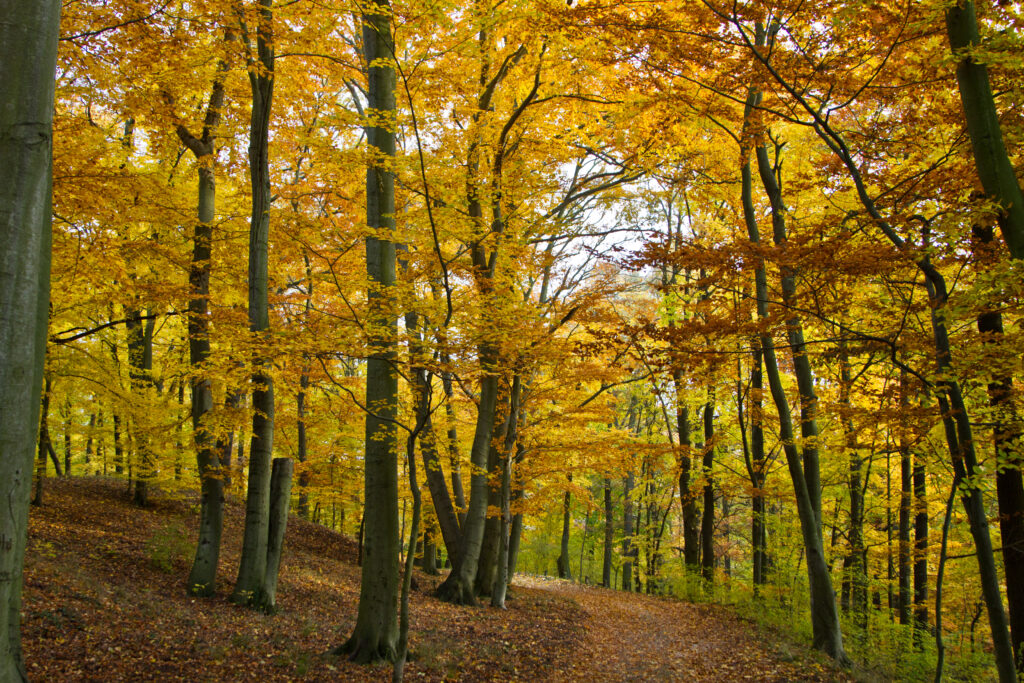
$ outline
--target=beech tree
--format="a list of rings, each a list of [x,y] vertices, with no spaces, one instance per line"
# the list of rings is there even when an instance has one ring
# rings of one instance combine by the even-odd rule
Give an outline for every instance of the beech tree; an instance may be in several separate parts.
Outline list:
[[[370,346],[373,354],[367,359],[364,480],[365,495],[361,591],[356,626],[348,640],[333,651],[361,662],[397,659],[398,633],[397,615],[399,534],[398,523],[398,438],[397,434],[398,382],[395,342],[397,317],[393,309],[393,289],[396,277],[396,253],[392,235],[395,228],[394,174],[390,165],[395,155],[395,56],[389,0],[377,0],[362,15],[363,56],[365,61],[368,103],[366,193],[366,261],[371,309]]]
[[[0,513],[0,667],[0,678],[6,681],[26,681],[21,649],[20,622],[22,582],[32,465],[38,421],[49,309],[52,142],[54,86],[60,6],[57,2],[23,3],[5,0],[0,5],[0,77],[5,93],[0,108],[0,238],[5,246],[0,262],[0,433],[0,475],[5,499],[9,502]]]

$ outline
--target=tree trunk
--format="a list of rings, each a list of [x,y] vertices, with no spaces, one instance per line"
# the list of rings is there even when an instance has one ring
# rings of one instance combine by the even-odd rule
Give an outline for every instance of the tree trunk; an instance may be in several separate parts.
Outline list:
[[[699,567],[700,550],[699,539],[699,522],[696,504],[696,492],[691,490],[692,469],[691,452],[692,445],[689,418],[689,408],[684,399],[681,372],[677,371],[673,375],[676,392],[676,414],[679,454],[678,458],[679,476],[679,489],[683,523],[684,551],[684,562],[688,571],[695,575]]]
[[[306,391],[309,385],[309,364],[304,364],[300,378],[300,390],[297,394],[296,399],[297,427],[297,458],[301,468],[298,479],[298,500],[297,513],[304,520],[309,520],[309,472],[305,465],[308,459],[308,452],[305,415],[305,407]]]
[[[622,551],[623,556],[622,571],[622,589],[626,591],[632,591],[634,558],[636,557],[637,551],[633,540],[634,530],[634,517],[632,497],[632,493],[634,486],[634,474],[631,469],[623,480],[624,498],[623,506],[624,510]]]
[[[924,272],[929,301],[937,370],[943,379],[938,382],[941,392],[938,397],[940,411],[947,425],[946,435],[956,477],[966,483],[962,487],[961,501],[968,516],[970,529],[975,545],[981,587],[987,610],[997,669],[1001,683],[1015,683],[1017,677],[1007,618],[1004,610],[982,491],[977,484],[968,484],[980,475],[969,412],[959,384],[951,370],[951,348],[944,318],[945,309],[948,302],[948,293],[944,279],[925,256],[919,263]]]
[[[512,382],[506,432],[501,454],[500,523],[500,545],[498,549],[497,568],[491,595],[491,607],[504,608],[506,592],[511,576],[509,569],[511,518],[511,474],[513,457],[512,452],[517,443],[520,406],[521,378],[517,373]]]
[[[450,372],[441,372],[442,384],[445,395],[445,406],[447,422],[447,444],[451,474],[452,492],[459,529],[464,525],[467,506],[465,498],[461,472],[461,463],[458,450],[458,440],[455,411],[452,403],[453,395],[452,377]],[[458,553],[453,554],[449,551],[449,557],[456,557]],[[451,361],[445,357],[445,362]]]
[[[760,586],[766,584],[766,510],[764,492],[764,487],[767,468],[767,460],[764,448],[763,420],[763,393],[762,356],[759,341],[755,338],[752,347],[749,393],[750,397],[749,419],[750,425],[750,439],[748,443],[744,411],[743,390],[739,379],[742,375],[742,362],[737,359],[737,381],[736,385],[737,405],[737,413],[745,461],[751,486],[751,525],[752,571],[755,596],[759,594]]]
[[[268,282],[270,187],[268,139],[274,81],[274,61],[272,0],[259,0],[256,57],[250,56],[249,76],[252,99],[249,140],[249,164],[252,194],[252,209],[249,234],[248,311],[250,329],[255,339],[267,340],[266,333],[269,329]],[[251,377],[253,414],[247,486],[245,524],[238,576],[231,598],[233,602],[266,609],[264,591],[268,536],[274,421],[274,387],[267,360],[258,349],[252,358],[253,372]]]
[[[612,571],[614,531],[613,514],[612,491],[611,478],[605,477],[603,482],[604,504],[604,547],[602,569],[602,586],[606,588],[612,588],[611,576]]]
[[[572,580],[571,570],[569,560],[569,555],[571,495],[567,489],[563,495],[562,518],[562,528],[560,546],[560,552],[556,562],[558,577],[562,579]],[[569,475],[569,483],[572,481],[571,475]]]
[[[501,516],[489,515],[486,520],[474,585],[475,594],[479,596],[490,596],[494,585],[501,542],[500,538]],[[488,470],[488,492],[487,509],[501,509],[501,483],[504,469],[503,464],[505,456],[501,449],[507,438],[510,427],[510,413],[502,400],[500,419],[496,414],[496,423],[493,430],[487,460]]]
[[[452,572],[438,590],[439,597],[447,601],[468,605],[476,604],[474,585],[485,531],[487,506],[489,497],[488,473],[487,464],[496,410],[498,382],[497,375],[488,373],[482,376],[476,428],[471,453],[472,472],[470,487],[470,498],[460,546],[460,554],[454,559]],[[480,348],[481,366],[485,371],[492,370],[496,360],[495,351],[485,344]]]
[[[926,475],[924,463],[920,457],[915,460],[913,472],[915,507],[914,588],[915,618],[915,632],[923,644],[928,628],[928,608],[927,604],[928,592],[928,533],[929,519],[927,509]]]
[[[898,540],[898,560],[899,594],[898,606],[899,624],[911,625],[911,543],[910,538],[912,487],[912,457],[905,423],[906,419],[905,412],[909,409],[908,378],[905,371],[901,370],[899,399],[901,411],[899,440],[900,464],[900,494]]]
[[[510,582],[516,573],[517,562],[523,526],[523,513],[520,508],[513,516],[509,536],[508,576]],[[523,501],[525,485],[523,481],[520,466],[525,456],[525,448],[521,439],[517,439],[516,450],[516,455],[513,462],[512,480],[513,480],[512,504],[517,507]]]
[[[142,311],[135,309],[126,309],[126,318],[127,344],[130,368],[129,373],[133,393],[139,396],[148,398],[154,387],[152,379],[153,349],[152,343],[155,326],[155,319],[142,320]],[[139,410],[133,411],[131,423],[138,457],[136,472],[136,482],[133,501],[137,506],[144,507],[149,504],[149,482],[155,474],[155,465],[148,426],[140,423]]]
[[[196,552],[187,582],[187,590],[192,596],[209,597],[215,595],[223,519],[224,483],[219,449],[214,448],[215,438],[206,422],[207,415],[213,410],[212,381],[199,370],[208,362],[211,346],[209,338],[209,304],[213,223],[216,217],[216,187],[215,183],[213,131],[219,122],[224,98],[223,75],[227,67],[222,61],[208,101],[201,138],[194,138],[182,125],[177,128],[178,135],[195,156],[198,167],[198,187],[197,220],[193,227],[193,250],[189,273],[188,331],[189,363],[194,373],[190,381],[192,431],[197,460],[197,470],[200,480],[200,512]]]
[[[974,58],[971,53],[981,44],[974,5],[971,0],[950,4],[945,15],[948,36],[952,52],[957,59],[956,75],[962,104],[977,170],[985,195],[1000,206],[997,218],[1003,237],[1013,259],[1024,259],[1024,198],[1012,163],[1007,153],[985,62]]]
[[[714,451],[714,411],[715,405],[714,388],[708,387],[708,400],[704,407],[703,423],[705,446],[702,464],[705,482],[703,489],[703,507],[701,523],[701,574],[704,581],[709,585],[713,582],[715,557],[714,548],[714,486],[713,473]]]
[[[398,477],[397,456],[399,441],[394,421],[398,408],[398,377],[395,365],[397,320],[389,310],[396,276],[396,251],[391,238],[395,229],[394,178],[388,163],[395,155],[395,132],[389,126],[372,126],[367,128],[368,144],[382,161],[368,165],[366,180],[367,204],[367,225],[376,235],[367,237],[366,252],[367,272],[374,285],[368,294],[372,352],[367,362],[366,405],[370,408],[365,421],[364,502],[361,589],[356,625],[350,639],[333,651],[360,662],[396,659],[399,635],[396,611],[399,595]],[[390,120],[395,110],[394,48],[390,21],[391,9],[387,0],[376,0],[363,13],[363,46],[368,78],[368,109],[385,120]],[[408,464],[411,472],[415,465],[414,460]]]
[[[47,458],[52,447],[48,427],[49,410],[52,382],[48,372],[45,377],[42,395],[40,402],[39,425],[35,479],[35,493],[30,504],[41,507],[44,503],[44,482],[47,475]],[[55,461],[56,468],[59,476],[59,461]]]
[[[867,569],[864,562],[865,554],[863,534],[864,506],[864,485],[862,480],[863,460],[857,448],[857,438],[853,420],[851,395],[853,381],[846,339],[841,337],[839,345],[840,353],[840,402],[843,413],[841,417],[845,446],[849,457],[848,491],[850,506],[848,535],[849,547],[843,562],[844,572],[844,596],[849,595],[844,601],[844,609],[854,612],[862,628],[867,628]]]
[[[31,473],[37,434],[48,323],[52,196],[52,124],[58,31],[61,3],[51,0],[27,3],[14,0],[1,0],[0,9],[0,81],[5,92],[0,107],[0,269],[0,495],[5,502],[0,508],[0,680],[14,682],[27,680],[21,650],[20,623],[23,562],[27,537],[27,522],[32,480]]]
[[[72,412],[70,402],[70,398],[66,398],[61,412],[64,418],[63,429],[63,436],[64,474],[65,477],[70,478],[72,466]]]
[[[264,598],[261,608],[270,615],[276,611],[276,591],[290,504],[290,498],[293,470],[293,461],[289,458],[274,458],[272,465],[266,565],[264,581],[262,590]]]
[[[434,530],[429,526],[424,529],[423,538],[423,550],[421,566],[425,574],[430,575],[438,575],[439,571],[437,565],[437,547],[435,541]]]
[[[794,267],[784,264],[779,266],[783,303],[790,313],[786,321],[786,331],[799,392],[801,416],[800,421],[802,439],[801,448],[804,474],[811,505],[817,518],[817,525],[821,527],[821,491],[818,447],[818,431],[816,418],[818,401],[814,386],[814,377],[806,347],[801,319],[796,312],[797,299],[796,282],[800,272]],[[785,214],[786,208],[783,201],[780,183],[777,177],[778,170],[769,159],[766,146],[763,142],[755,150],[759,175],[771,207],[773,238],[776,247],[784,250],[788,242]]]
[[[1024,484],[1021,469],[1024,462],[1019,452],[1022,435],[1021,422],[1014,403],[1012,375],[1000,375],[990,378],[987,384],[990,406],[993,410],[993,441],[998,465],[996,471],[996,488],[1011,639],[1018,671],[1024,672],[1024,653],[1021,648],[1024,637]],[[987,344],[1005,343],[1002,316],[998,308],[992,308],[979,315],[977,321],[978,329]],[[978,243],[979,252],[993,241],[992,229],[975,225],[973,234]],[[993,301],[990,306],[999,305]]]
[[[794,489],[804,545],[810,592],[811,615],[814,647],[824,652],[842,665],[848,665],[849,661],[844,650],[835,595],[824,554],[820,517],[820,485],[815,477],[809,482],[805,474],[817,468],[816,458],[802,458],[796,447],[789,405],[782,382],[771,333],[761,332],[761,343],[769,387],[779,415],[780,437]],[[744,217],[750,240],[756,244],[760,242],[753,201],[751,168],[749,161],[742,167],[742,199]],[[763,261],[756,264],[755,279],[758,317],[763,323],[768,320],[768,294],[766,270]],[[749,125],[751,112],[760,102],[760,93],[751,90],[746,101],[744,121],[745,127]],[[795,356],[798,350],[793,338],[794,327],[787,322]],[[805,430],[813,424],[813,414],[809,414],[804,421]],[[813,404],[801,390],[801,400],[810,408]],[[759,44],[764,44],[764,29],[759,26]]]

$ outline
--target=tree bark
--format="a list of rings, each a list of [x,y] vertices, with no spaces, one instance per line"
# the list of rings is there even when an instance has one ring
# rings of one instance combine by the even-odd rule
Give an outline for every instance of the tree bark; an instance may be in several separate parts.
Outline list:
[[[709,585],[713,582],[715,557],[714,548],[714,486],[713,473],[714,451],[714,417],[715,401],[713,388],[708,387],[708,400],[704,407],[703,421],[704,435],[704,449],[702,464],[705,482],[703,489],[703,506],[701,524],[701,574],[704,581]]]
[[[844,573],[844,596],[848,590],[849,597],[844,602],[844,608],[853,612],[862,628],[867,627],[867,569],[865,565],[865,551],[863,533],[864,511],[864,485],[862,480],[863,460],[858,450],[856,433],[853,420],[853,407],[851,399],[853,381],[846,338],[841,338],[839,344],[840,376],[840,402],[843,413],[841,419],[843,427],[845,445],[849,459],[848,482],[848,493],[850,501],[848,536],[849,547],[843,563]]]
[[[305,465],[308,459],[308,451],[306,427],[306,412],[305,407],[306,391],[309,385],[309,366],[305,363],[300,376],[300,389],[296,396],[297,432],[297,459],[301,468],[298,479],[298,498],[297,513],[302,519],[309,520],[309,473]]]
[[[152,378],[153,352],[153,337],[155,329],[155,319],[142,320],[142,311],[137,309],[126,309],[127,346],[130,366],[129,375],[133,393],[147,397],[155,387]],[[149,482],[155,474],[155,463],[150,440],[150,435],[146,425],[140,424],[138,411],[133,411],[131,423],[133,429],[137,455],[136,480],[133,501],[137,506],[144,507],[149,504]]]
[[[1024,431],[1014,403],[1012,376],[998,374],[987,382],[987,388],[990,406],[994,413],[993,443],[996,455],[996,488],[1011,640],[1018,671],[1024,672],[1024,653],[1021,648],[1024,637],[1024,481],[1021,470],[1024,462],[1018,450]],[[1003,341],[1003,322],[999,308],[990,308],[977,317],[977,327],[987,344],[997,344]],[[973,233],[981,249],[993,241],[992,229],[975,225]],[[995,306],[998,302],[991,302],[989,306]]]
[[[960,498],[968,517],[971,534],[975,544],[980,583],[987,610],[997,669],[1001,683],[1015,683],[1017,677],[1007,618],[1004,610],[986,513],[981,488],[975,484],[965,487],[978,476],[979,465],[976,454],[970,416],[960,386],[951,370],[951,348],[943,312],[948,302],[948,291],[943,277],[931,264],[927,255],[918,264],[924,272],[929,299],[936,367],[941,379],[938,383],[941,389],[938,399],[940,411],[947,425],[946,435],[956,477],[965,483]]]
[[[816,418],[818,402],[814,386],[814,377],[807,352],[801,318],[796,312],[797,297],[796,282],[799,272],[797,268],[787,265],[780,265],[780,280],[784,306],[791,312],[786,321],[786,332],[797,382],[800,404],[801,449],[804,475],[811,504],[817,518],[817,525],[821,527],[821,490],[819,457],[817,445],[818,431]],[[773,230],[773,241],[777,247],[785,249],[788,240],[785,216],[786,212],[776,168],[769,159],[766,145],[762,141],[755,150],[759,175],[770,204]]]
[[[31,502],[32,506],[42,506],[44,502],[44,484],[47,474],[47,458],[52,448],[48,425],[49,410],[52,382],[48,372],[46,374],[40,404],[36,467],[35,478],[35,491]],[[57,472],[59,477],[59,462],[54,458]]]
[[[908,438],[905,413],[909,408],[909,380],[905,371],[901,371],[899,400],[901,410],[899,440],[900,464],[900,494],[898,540],[898,566],[899,588],[898,611],[900,625],[911,625],[911,543],[910,538],[912,490],[912,456]]]
[[[391,30],[391,9],[387,0],[376,0],[363,13],[363,47],[368,79],[368,108],[382,124],[367,127],[368,143],[375,159],[366,169],[367,225],[373,232],[366,240],[366,259],[371,288],[368,292],[371,354],[367,362],[365,441],[363,539],[361,586],[356,625],[350,638],[333,652],[360,662],[396,659],[399,635],[396,611],[399,595],[398,473],[397,458],[399,443],[395,421],[398,409],[398,375],[395,367],[396,353],[397,318],[391,309],[396,278],[396,250],[392,238],[395,228],[394,177],[389,167],[395,153],[395,132],[390,125],[395,109],[394,45]]]
[[[249,77],[252,101],[248,152],[252,194],[252,209],[249,234],[248,307],[249,326],[256,343],[266,343],[269,326],[268,281],[268,247],[270,220],[269,127],[274,83],[274,61],[272,0],[259,0],[255,57],[250,56]],[[274,424],[274,387],[267,360],[258,349],[252,358],[253,372],[251,378],[253,412],[246,499],[245,525],[238,576],[231,599],[236,603],[266,609],[264,592],[268,536]]]
[[[915,630],[922,644],[928,631],[929,613],[927,604],[928,592],[928,532],[929,520],[927,508],[926,472],[923,462],[919,456],[914,463],[913,476],[915,507],[914,584]]]
[[[509,410],[512,404],[512,397],[510,393],[508,406],[501,400],[501,414],[496,416],[496,423],[493,430],[487,459],[488,471],[488,489],[487,510],[500,509],[502,504],[501,495],[501,484],[503,476],[505,453],[501,450],[507,439],[511,423]],[[474,585],[475,594],[479,596],[490,596],[494,585],[501,542],[500,538],[501,516],[487,515]]]
[[[519,508],[513,516],[509,535],[508,572],[509,582],[515,576],[523,526],[523,511]],[[520,466],[525,456],[525,448],[521,439],[517,439],[516,454],[512,464],[512,505],[517,507],[523,500],[525,489]]]
[[[560,545],[560,552],[556,562],[558,577],[562,579],[572,580],[572,576],[569,559],[569,555],[571,496],[570,492],[566,490],[563,495],[562,516],[562,527]],[[570,473],[568,480],[571,484],[572,478]]]
[[[276,591],[290,504],[290,496],[294,466],[291,458],[274,458],[272,465],[266,565],[264,581],[262,590],[264,598],[261,608],[270,615],[276,611]]]
[[[193,226],[193,250],[189,273],[188,331],[189,363],[193,373],[190,383],[192,428],[200,483],[200,512],[196,552],[187,582],[187,590],[193,596],[210,597],[215,594],[223,518],[224,482],[219,450],[214,447],[215,438],[206,423],[206,417],[213,409],[212,382],[201,370],[209,359],[211,347],[209,336],[209,305],[213,222],[216,216],[215,151],[213,133],[220,120],[224,97],[223,78],[228,66],[221,61],[212,86],[206,110],[201,136],[197,139],[182,126],[177,127],[178,136],[195,156],[198,167],[197,221]]]
[[[442,384],[445,395],[445,407],[447,422],[447,444],[451,474],[452,494],[454,498],[454,507],[457,518],[457,527],[461,529],[464,524],[467,506],[465,497],[461,471],[461,462],[458,449],[458,439],[455,410],[452,403],[453,395],[453,384],[450,372],[441,372]],[[456,557],[458,553],[453,554],[449,551],[449,557]],[[445,362],[449,362],[449,359],[445,358]]]
[[[4,245],[0,255],[0,495],[5,502],[0,508],[0,681],[26,681],[21,649],[20,622],[23,564],[26,542],[32,466],[38,426],[48,319],[52,199],[52,124],[58,31],[61,3],[54,0],[27,3],[16,0],[0,0],[0,79],[5,93],[0,103],[0,244]]]
[[[945,15],[948,37],[952,51],[957,60],[956,74],[961,101],[970,138],[977,172],[986,196],[996,202],[1000,209],[997,220],[1004,239],[1014,260],[1024,258],[1024,199],[1014,167],[1008,156],[990,83],[986,64],[972,56],[971,52],[981,44],[974,3],[970,0],[950,4]]]
[[[603,483],[604,505],[604,547],[602,569],[602,586],[606,588],[612,588],[611,584],[613,553],[614,531],[613,515],[612,486],[610,478],[605,477]]]
[[[806,474],[817,470],[816,457],[809,460],[798,452],[792,428],[792,419],[788,402],[782,382],[771,334],[763,330],[761,334],[761,345],[771,393],[779,415],[780,437],[794,490],[806,557],[806,563],[810,592],[813,645],[843,665],[849,664],[844,648],[833,586],[825,559],[820,518],[820,487],[815,476],[809,482]],[[744,218],[750,240],[757,245],[760,241],[753,201],[751,168],[748,160],[742,167],[742,198]],[[763,261],[755,267],[755,280],[758,318],[764,323],[768,318],[768,294],[766,270]],[[745,106],[744,127],[748,127],[753,109],[760,103],[760,92],[750,90]],[[796,327],[786,322],[795,357],[798,349],[792,333]],[[764,46],[765,30],[759,26],[758,35],[759,45]],[[802,390],[801,398],[810,408],[814,404]],[[803,422],[806,429],[812,425],[811,414]]]
[[[691,490],[692,468],[691,450],[692,442],[689,418],[689,407],[684,400],[682,378],[681,372],[676,371],[673,376],[676,392],[676,416],[679,454],[678,458],[679,476],[679,489],[683,523],[684,549],[684,562],[688,571],[695,574],[699,569],[700,552],[699,537],[699,521],[696,503],[696,492]]]
[[[634,543],[633,536],[635,532],[634,527],[634,516],[632,496],[634,485],[634,474],[631,469],[623,480],[624,500],[623,506],[624,510],[622,551],[623,556],[622,571],[622,590],[627,591],[633,591],[633,569],[637,553],[637,549]]]
[[[504,608],[507,588],[511,577],[509,569],[511,518],[511,474],[513,457],[512,452],[517,443],[521,392],[521,377],[516,373],[511,388],[506,433],[501,453],[500,522],[500,539],[494,583],[491,593],[491,607]]]
[[[750,381],[750,406],[749,410],[750,440],[748,445],[744,413],[743,390],[737,380],[737,413],[748,474],[751,484],[751,523],[752,573],[755,595],[759,595],[759,587],[766,583],[767,558],[766,509],[764,490],[768,463],[764,447],[763,416],[763,394],[762,353],[759,341],[756,337],[752,343]],[[737,377],[741,376],[742,364],[737,360]]]

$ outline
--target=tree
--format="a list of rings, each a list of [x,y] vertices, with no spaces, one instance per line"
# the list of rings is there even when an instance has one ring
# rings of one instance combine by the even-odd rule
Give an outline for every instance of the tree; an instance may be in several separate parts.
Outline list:
[[[395,227],[394,177],[391,162],[395,154],[395,69],[394,40],[391,31],[391,7],[388,0],[376,0],[363,12],[363,51],[368,82],[366,201],[367,236],[366,241],[366,264],[369,283],[371,357],[367,360],[364,481],[365,493],[362,573],[358,614],[353,634],[333,653],[347,655],[355,661],[395,660],[398,634],[397,622],[399,533],[398,524],[397,438],[398,378],[395,366],[397,318],[392,308],[396,271],[396,252],[392,237]]]
[[[0,485],[6,504],[0,512],[0,675],[4,681],[26,681],[21,651],[20,624],[22,569],[27,537],[27,522],[33,453],[40,409],[39,401],[46,344],[49,300],[52,144],[52,128],[60,3],[51,1],[32,3],[3,0],[0,8],[0,80],[5,91],[0,107],[0,239],[5,247],[0,262],[0,430]]]
[[[257,12],[256,55],[252,55],[248,37],[245,33],[252,101],[249,143],[249,161],[252,192],[252,209],[250,225],[248,285],[250,331],[259,338],[270,328],[268,294],[268,246],[270,219],[269,127],[274,81],[274,57],[272,0],[259,0]],[[276,576],[268,577],[268,545],[270,529],[271,485],[274,424],[274,400],[273,379],[261,350],[257,349],[253,357],[252,392],[253,417],[246,502],[246,520],[238,577],[231,597],[234,602],[272,611],[274,607],[266,590],[267,579],[276,585]],[[279,491],[289,491],[291,485],[279,487]]]

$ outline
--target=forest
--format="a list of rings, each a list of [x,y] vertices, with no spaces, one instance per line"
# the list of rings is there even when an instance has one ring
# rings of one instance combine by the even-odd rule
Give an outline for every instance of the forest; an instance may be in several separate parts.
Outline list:
[[[711,603],[792,635],[839,668],[883,679],[1017,681],[1024,672],[1024,510],[1021,336],[1024,323],[1024,89],[1024,6],[1005,0],[639,1],[579,0],[0,0],[0,486],[9,503],[0,514],[0,682],[28,680],[19,633],[29,524],[67,490],[54,477],[112,481],[142,511],[183,500],[190,508],[185,561],[169,590],[271,616],[280,610],[295,524],[316,525],[356,540],[359,590],[348,633],[335,639],[330,654],[361,664],[385,661],[401,681],[422,606],[414,576],[438,576],[430,600],[513,613],[514,577],[550,578],[629,593],[644,605]],[[244,507],[244,522],[225,525],[229,501]]]

